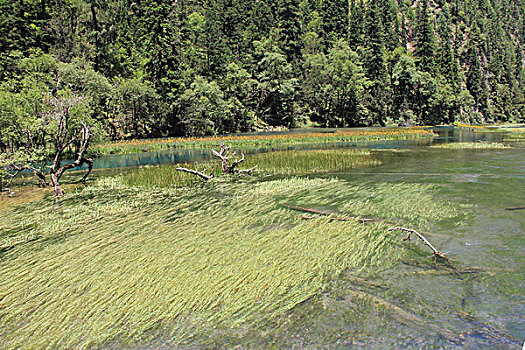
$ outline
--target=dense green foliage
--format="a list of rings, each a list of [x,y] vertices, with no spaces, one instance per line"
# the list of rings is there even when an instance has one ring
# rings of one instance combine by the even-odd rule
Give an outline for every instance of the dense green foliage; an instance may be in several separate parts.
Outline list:
[[[45,122],[41,117],[46,95],[70,91],[87,98],[90,117],[111,139],[230,133],[282,125],[289,127],[314,124],[322,126],[411,125],[463,122],[492,122],[523,121],[525,116],[524,20],[525,1],[490,0],[446,1],[440,0],[400,1],[326,0],[310,1],[288,0],[266,1],[219,0],[199,1],[63,0],[31,0],[11,2],[1,0],[0,6],[0,147],[3,151],[27,146],[27,130]]]

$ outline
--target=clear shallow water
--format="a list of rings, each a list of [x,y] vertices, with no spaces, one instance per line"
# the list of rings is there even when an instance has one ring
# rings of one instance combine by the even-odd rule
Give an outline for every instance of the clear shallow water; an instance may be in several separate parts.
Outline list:
[[[348,172],[340,176],[352,182],[432,183],[440,186],[439,196],[456,202],[474,205],[474,214],[460,223],[437,223],[431,231],[437,235],[431,240],[439,249],[447,253],[456,265],[464,267],[479,267],[493,272],[486,274],[455,276],[404,276],[401,271],[392,271],[382,277],[396,294],[408,295],[408,301],[412,298],[432,312],[433,321],[456,334],[466,333],[462,344],[436,341],[431,334],[414,336],[415,346],[426,345],[440,347],[495,348],[514,349],[525,340],[525,210],[507,211],[506,208],[525,205],[525,148],[516,145],[512,150],[445,150],[429,149],[413,150],[402,153],[381,153],[384,164],[365,173],[358,170]],[[386,343],[380,342],[374,346],[380,348]]]
[[[437,222],[429,231],[435,235],[430,238],[438,249],[447,253],[457,268],[478,267],[487,272],[476,274],[452,275],[416,274],[427,269],[417,265],[417,260],[426,260],[427,256],[420,256],[414,261],[408,261],[391,270],[364,276],[368,279],[379,283],[382,287],[358,286],[344,276],[333,283],[322,295],[299,306],[283,318],[255,329],[212,329],[182,345],[163,339],[143,347],[148,349],[167,348],[229,348],[296,349],[403,348],[521,349],[525,336],[525,211],[506,211],[505,208],[525,205],[525,144],[515,143],[513,149],[473,150],[432,149],[428,147],[431,143],[466,141],[501,141],[504,133],[479,133],[448,128],[436,128],[440,136],[432,141],[394,141],[306,145],[284,149],[310,149],[340,147],[360,147],[372,149],[383,164],[375,168],[357,169],[322,176],[336,176],[350,183],[427,183],[439,186],[438,196],[454,202],[475,205],[473,213],[459,222]],[[102,174],[119,172],[125,168],[151,164],[186,162],[210,158],[210,150],[205,149],[173,150],[98,158],[95,163]],[[356,300],[352,293],[356,288],[386,300],[418,317],[418,324],[406,324],[392,317],[391,311]],[[443,336],[444,332],[460,336],[458,342],[453,342]],[[399,233],[400,245],[408,249],[416,242],[406,243],[400,241],[404,234]],[[271,148],[259,148],[249,152],[265,152],[275,150]]]
[[[384,163],[380,166],[367,169],[353,169],[340,173],[322,176],[336,176],[350,183],[424,183],[438,186],[438,197],[470,206],[461,222],[436,222],[430,230],[431,240],[440,251],[447,253],[456,268],[480,268],[482,273],[440,275],[438,266],[428,274],[428,266],[417,262],[428,259],[425,255],[402,263],[394,269],[377,273],[372,272],[365,278],[378,283],[382,287],[360,286],[344,275],[319,297],[298,306],[288,315],[270,324],[261,325],[256,329],[231,330],[227,329],[200,330],[206,335],[198,336],[182,346],[165,338],[141,348],[183,348],[198,349],[202,348],[321,349],[406,349],[520,349],[525,339],[525,210],[509,211],[505,208],[525,205],[525,144],[514,143],[512,149],[470,150],[433,149],[428,147],[431,143],[488,141],[501,142],[504,133],[484,133],[445,128],[435,128],[440,136],[429,142],[382,142],[299,146],[300,149],[335,147],[359,147],[375,149],[374,154]],[[352,292],[357,290],[374,295],[417,316],[417,323],[407,323],[393,316],[392,311],[357,300]],[[401,245],[408,249],[417,242],[401,242],[403,234],[399,233]],[[206,158],[207,150],[199,150],[200,159]],[[273,149],[260,149],[252,151],[263,152]]]
[[[245,150],[247,154],[280,150],[290,150],[299,149],[303,150],[333,148],[356,148],[379,149],[393,149],[416,148],[428,146],[435,143],[452,142],[489,141],[501,141],[504,133],[488,133],[467,131],[456,129],[449,127],[438,127],[433,129],[440,135],[432,140],[367,141],[327,143],[309,144],[279,147],[262,147]],[[105,169],[135,167],[148,165],[169,164],[182,163],[207,160],[213,158],[210,149],[204,148],[196,149],[170,149],[159,151],[142,152],[133,154],[111,155],[107,155],[96,158],[94,165],[94,169]],[[288,132],[274,132],[283,134],[290,133],[305,132],[304,128]],[[315,131],[323,131],[330,132],[332,129],[315,129]]]

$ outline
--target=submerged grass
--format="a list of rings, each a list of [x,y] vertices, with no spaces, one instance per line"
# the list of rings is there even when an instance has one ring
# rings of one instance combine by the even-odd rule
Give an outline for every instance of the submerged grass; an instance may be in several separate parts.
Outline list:
[[[281,202],[309,207],[334,209],[353,214],[371,214],[400,220],[407,217],[406,210],[410,207],[410,221],[421,227],[437,217],[448,218],[459,214],[449,203],[434,199],[433,187],[414,184],[395,186],[385,184],[353,186],[341,180],[295,178],[267,181],[234,181],[218,180],[189,188],[146,189],[126,185],[121,176],[102,180],[86,188],[73,191],[56,205],[51,196],[10,208],[1,208],[0,236],[22,229],[41,238],[0,252],[0,337],[3,348],[47,349],[94,348],[113,343],[126,344],[149,339],[161,333],[184,337],[184,329],[177,326],[187,321],[193,325],[247,325],[280,315],[325,289],[328,283],[347,268],[388,267],[405,254],[397,244],[399,237],[387,233],[385,224],[363,225],[356,222],[339,222],[321,218],[306,221],[296,212],[280,207]]]
[[[387,140],[426,139],[434,137],[433,132],[420,127],[401,128],[344,129],[331,132],[324,132],[312,131],[271,134],[241,135],[233,135],[201,137],[146,139],[141,139],[111,142],[92,146],[91,151],[100,154],[122,154],[161,150],[171,148],[217,148],[223,141],[236,148],[249,148],[265,146],[273,146],[292,145],[312,143],[328,143],[354,141]]]
[[[447,143],[430,146],[433,148],[446,149],[507,149],[511,147],[501,143],[493,142],[460,142],[456,143]]]

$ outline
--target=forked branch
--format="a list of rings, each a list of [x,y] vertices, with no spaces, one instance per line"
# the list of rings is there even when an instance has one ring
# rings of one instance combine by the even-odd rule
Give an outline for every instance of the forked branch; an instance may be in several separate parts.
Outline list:
[[[212,150],[213,154],[221,160],[222,166],[222,174],[237,174],[241,175],[245,174],[249,174],[259,166],[257,165],[249,169],[238,169],[239,164],[245,160],[245,155],[241,152],[241,158],[236,160],[230,165],[228,165],[229,160],[237,154],[234,152],[230,154],[231,146],[225,145],[225,143],[220,143],[221,148],[220,151]],[[210,180],[214,175],[208,175],[203,172],[200,172],[196,170],[179,167],[175,170],[181,171],[195,175],[200,177],[206,180]]]
[[[408,235],[402,240],[405,241],[410,240],[412,234],[414,234],[418,236],[428,247],[430,247],[433,252],[434,255],[438,257],[448,261],[448,257],[444,254],[439,252],[422,234],[412,229],[408,229],[403,227],[395,227],[388,230],[389,232],[391,231],[400,230],[408,233]]]
[[[245,155],[241,152],[241,158],[236,160],[230,165],[227,164],[229,160],[237,154],[234,151],[231,155],[230,152],[231,146],[225,145],[225,143],[220,143],[221,148],[220,151],[212,150],[213,154],[217,157],[221,159],[222,166],[222,170],[223,174],[250,174],[257,166],[250,169],[246,169],[240,170],[237,169],[240,163],[242,163],[245,159]]]
[[[91,136],[91,129],[83,122],[80,123],[80,131],[76,130],[70,140],[66,143],[67,145],[76,144],[76,159],[71,163],[61,166],[60,161],[64,147],[57,151],[57,155],[50,173],[51,183],[54,187],[56,196],[62,196],[64,192],[59,184],[60,179],[65,171],[87,164],[88,165],[88,169],[86,173],[80,181],[84,182],[90,174],[93,168],[93,160],[85,156],[88,149]]]

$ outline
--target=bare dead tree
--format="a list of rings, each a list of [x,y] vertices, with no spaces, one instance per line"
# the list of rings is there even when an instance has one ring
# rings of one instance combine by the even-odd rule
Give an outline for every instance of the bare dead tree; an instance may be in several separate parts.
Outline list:
[[[259,166],[257,165],[249,169],[238,169],[239,164],[245,160],[245,157],[243,153],[241,153],[241,158],[233,161],[230,166],[228,163],[234,156],[235,158],[236,152],[230,153],[231,146],[226,146],[224,142],[220,144],[221,148],[219,151],[212,150],[213,154],[217,157],[221,159],[222,171],[223,174],[249,174]],[[200,177],[205,180],[209,180],[213,178],[213,174],[209,175],[205,174],[206,170],[200,172],[196,170],[181,167],[177,167],[176,170],[192,174]]]
[[[50,182],[48,183],[45,173],[33,165],[35,159],[28,155],[25,157],[13,157],[12,161],[3,162],[6,165],[4,169],[9,178],[9,184],[16,175],[25,170],[31,170],[39,178],[40,186],[53,186],[56,197],[63,196],[64,192],[60,185],[60,179],[66,171],[87,164],[88,168],[86,173],[80,181],[84,182],[92,171],[93,167],[93,160],[86,156],[92,134],[91,129],[83,118],[72,112],[73,107],[86,99],[81,96],[73,95],[56,97],[52,95],[46,96],[46,101],[49,109],[41,114],[43,122],[42,127],[42,134],[46,134],[51,137],[51,144],[53,145],[52,162],[50,168]],[[33,141],[33,137],[30,131],[27,130],[29,139],[31,142],[30,149],[27,153],[35,153],[42,152],[48,142],[43,142],[36,146]],[[75,159],[70,163],[66,164],[62,164],[63,157],[68,149],[75,149]]]
[[[30,156],[22,157],[18,157],[14,156],[12,160],[7,159],[3,160],[5,176],[8,180],[7,184],[10,185],[14,177],[24,170],[31,170],[39,179],[39,183],[41,187],[50,185],[54,187],[55,195],[58,197],[65,194],[60,185],[60,179],[66,171],[87,164],[88,168],[86,173],[80,181],[85,182],[93,168],[93,160],[86,156],[92,134],[90,128],[84,120],[72,115],[71,110],[75,105],[86,99],[80,96],[56,97],[51,95],[46,98],[49,108],[42,116],[44,121],[44,125],[52,139],[53,149],[53,153],[52,163],[50,169],[50,180],[49,184],[43,171],[34,166]],[[75,157],[72,163],[62,164],[62,160],[65,154],[67,149],[75,149]],[[32,143],[30,149],[27,153],[38,153],[37,147],[33,143],[33,137],[28,129],[28,136]],[[42,148],[46,147],[44,142]]]
[[[222,165],[222,170],[223,174],[250,174],[253,170],[257,168],[257,165],[249,169],[243,169],[241,170],[237,169],[240,163],[242,163],[245,159],[244,153],[241,153],[241,158],[236,160],[230,165],[228,165],[229,160],[237,154],[234,152],[230,154],[231,146],[224,145],[226,143],[220,143],[221,148],[219,152],[212,150],[213,154],[217,157],[221,159]]]
[[[91,173],[94,164],[91,158],[86,157],[86,152],[89,146],[89,142],[91,137],[91,132],[89,127],[83,122],[81,122],[79,129],[75,130],[69,138],[63,138],[56,144],[54,161],[50,173],[51,185],[54,187],[56,196],[62,196],[64,193],[59,184],[61,178],[65,171],[87,164],[88,168],[87,171],[80,181],[84,182]],[[76,150],[75,153],[76,157],[73,162],[65,165],[61,165],[61,160],[64,150],[71,145],[74,145]]]
[[[84,120],[78,120],[78,117],[72,115],[72,108],[76,105],[84,101],[86,97],[74,95],[63,97],[57,97],[50,94],[45,100],[51,108],[47,112],[43,114],[43,118],[53,124],[52,136],[54,147],[54,154],[50,172],[50,185],[54,187],[55,195],[61,197],[64,193],[59,183],[61,178],[65,171],[87,164],[89,169],[80,181],[85,181],[91,172],[93,167],[93,160],[86,155],[91,137],[91,130]],[[75,148],[75,158],[73,162],[62,166],[62,159],[67,148]]]

